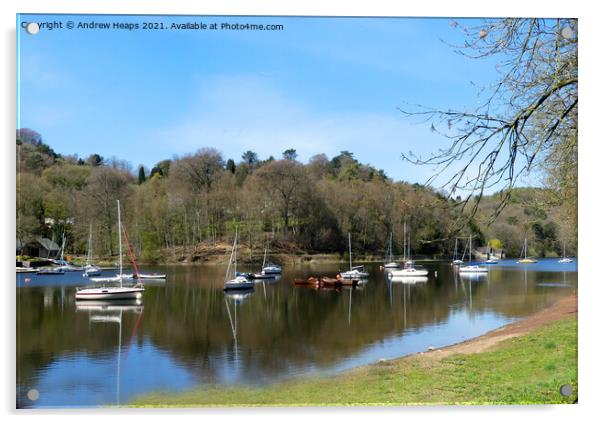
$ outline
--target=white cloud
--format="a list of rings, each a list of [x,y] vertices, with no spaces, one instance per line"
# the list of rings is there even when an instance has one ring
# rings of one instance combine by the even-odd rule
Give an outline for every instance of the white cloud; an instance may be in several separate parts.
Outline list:
[[[389,113],[361,112],[326,112],[295,101],[260,76],[222,76],[202,83],[198,93],[198,101],[191,111],[172,126],[154,131],[151,137],[154,145],[167,150],[165,155],[189,153],[205,146],[217,147],[228,158],[239,159],[242,152],[250,149],[257,152],[262,159],[271,155],[278,157],[285,149],[296,148],[300,160],[305,161],[315,154],[324,153],[331,157],[343,150],[353,151],[360,161],[382,168],[392,177],[422,181],[427,180],[429,169],[408,169],[410,165],[401,161],[400,152],[411,150],[422,152],[426,149],[435,150],[438,146],[428,144],[426,137],[435,143],[436,139],[425,127],[410,124],[403,121],[400,114],[394,110]],[[405,177],[399,168],[406,168],[408,173]]]

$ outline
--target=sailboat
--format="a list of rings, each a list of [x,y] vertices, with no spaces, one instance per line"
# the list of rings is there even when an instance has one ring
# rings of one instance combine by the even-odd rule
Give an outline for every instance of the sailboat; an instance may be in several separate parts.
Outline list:
[[[478,265],[472,264],[467,264],[469,265],[461,266],[459,268],[459,272],[462,273],[468,274],[479,273],[485,273],[489,271],[489,267],[483,267]],[[470,235],[469,238],[469,263],[472,257],[472,235]]]
[[[263,275],[276,274],[281,274],[283,269],[279,266],[274,264],[268,263],[267,267],[266,265],[265,267],[265,259],[267,256],[267,246],[264,255],[264,264],[262,267],[262,273]]]
[[[563,242],[563,255],[562,259],[558,260],[559,263],[572,263],[573,261],[574,260],[566,256],[566,249],[565,251],[566,244],[567,243]]]
[[[65,236],[63,233],[62,245],[60,251],[60,259],[52,260],[52,261],[60,266],[54,267],[48,267],[42,268],[36,272],[39,275],[62,275],[66,272],[82,270],[80,268],[72,265],[68,263],[64,260]]]
[[[123,287],[123,280],[127,279],[123,274],[122,241],[121,233],[122,229],[121,218],[120,203],[117,199],[118,223],[119,255],[119,273],[114,277],[98,278],[90,278],[91,281],[99,283],[112,283],[119,282],[119,287],[106,286],[95,288],[78,288],[75,295],[77,300],[101,300],[124,299],[134,299],[141,298],[144,291],[144,286],[139,283],[132,287]]]
[[[393,258],[392,247],[392,243],[393,233],[391,232],[389,240],[389,243],[387,253],[386,261],[384,265],[384,268],[398,268],[400,267],[399,263],[394,262]]]
[[[406,249],[406,225],[404,221],[404,259],[405,263],[403,269],[390,271],[389,275],[391,279],[398,278],[407,277],[414,278],[419,277],[423,277],[428,275],[428,270],[423,268],[416,268],[413,261],[412,262],[411,257],[410,236],[408,232],[407,237],[407,260],[405,255]]]
[[[127,232],[125,228],[123,228],[126,244],[128,248],[128,252],[130,256],[130,260],[134,267],[134,274],[129,274],[123,275],[123,278],[130,279],[139,279],[158,280],[162,280],[166,279],[166,275],[157,273],[141,273],[138,268],[133,251],[129,242]]]
[[[263,269],[261,273],[248,274],[247,277],[251,279],[276,279],[277,276],[281,271],[277,273],[276,272],[270,273],[266,273],[265,271],[266,267],[267,249],[267,245],[264,251],[264,255],[263,259],[262,268]]]
[[[240,274],[236,271],[237,263],[237,252],[238,232],[238,228],[236,228],[235,238],[233,244],[231,255],[226,274],[224,282],[224,291],[233,290],[241,290],[254,289],[254,282],[250,280],[244,275]],[[228,279],[230,276],[230,271],[232,268],[232,278]]]
[[[521,251],[521,257],[517,262],[517,263],[526,264],[536,263],[538,261],[527,257],[528,253],[527,235],[525,235],[524,245],[523,247],[523,251]],[[522,253],[524,250],[524,258]]]
[[[488,242],[487,249],[487,253],[488,257],[484,264],[497,264],[498,262],[497,258],[494,256],[492,247],[491,247],[489,243]]]
[[[459,265],[463,264],[463,260],[458,258],[458,239],[456,236],[455,242],[454,253],[452,263],[452,265]]]
[[[363,265],[353,267],[352,262],[351,238],[350,231],[348,235],[349,253],[349,271],[343,272],[340,273],[341,278],[346,279],[354,279],[367,278],[369,277],[369,273],[365,271],[365,269]]]
[[[93,276],[97,276],[101,274],[101,269],[95,265],[91,264],[92,244],[92,225],[90,224],[88,244],[88,252],[86,261],[86,265],[84,267],[84,272],[83,276],[86,277]]]

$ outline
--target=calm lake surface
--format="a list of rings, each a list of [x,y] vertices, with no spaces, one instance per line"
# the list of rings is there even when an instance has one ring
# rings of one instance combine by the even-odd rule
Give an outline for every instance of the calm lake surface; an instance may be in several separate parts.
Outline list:
[[[389,282],[377,263],[366,266],[371,275],[367,283],[358,289],[318,290],[291,285],[292,278],[335,274],[343,264],[285,266],[283,276],[275,281],[258,282],[251,293],[226,294],[222,291],[225,267],[213,265],[144,267],[143,271],[159,271],[168,274],[167,282],[148,282],[142,300],[125,302],[75,302],[75,288],[87,284],[79,271],[56,276],[17,273],[17,407],[75,407],[125,404],[135,396],[151,391],[178,391],[202,385],[265,384],[292,377],[335,373],[357,366],[426,350],[429,346],[440,347],[471,338],[538,311],[577,289],[577,263],[559,264],[556,259],[544,259],[535,264],[523,265],[511,260],[502,260],[483,277],[460,277],[447,262],[424,262],[429,271],[428,281],[415,283]],[[37,390],[40,396],[34,401],[27,397],[31,390]]]

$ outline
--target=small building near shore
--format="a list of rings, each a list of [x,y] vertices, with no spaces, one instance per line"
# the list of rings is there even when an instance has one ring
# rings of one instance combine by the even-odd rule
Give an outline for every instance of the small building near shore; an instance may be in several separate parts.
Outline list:
[[[31,241],[22,246],[22,254],[33,257],[49,258],[53,258],[57,257],[60,251],[60,246],[53,241],[47,238],[38,238]]]

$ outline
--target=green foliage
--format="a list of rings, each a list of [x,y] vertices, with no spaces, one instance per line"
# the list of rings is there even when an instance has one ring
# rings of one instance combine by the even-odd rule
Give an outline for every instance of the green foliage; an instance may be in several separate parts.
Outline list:
[[[493,249],[498,250],[499,250],[503,248],[503,243],[499,239],[495,238],[489,240],[489,244]]]
[[[153,263],[160,261],[161,257],[161,243],[158,234],[155,232],[141,232],[140,236],[142,243],[142,256],[141,258],[145,261]]]
[[[457,206],[458,202],[429,187],[390,180],[383,171],[359,162],[350,151],[344,151],[330,160],[323,154],[316,155],[305,165],[293,159],[293,149],[287,152],[289,159],[260,162],[253,151],[244,152],[241,163],[225,162],[217,150],[206,148],[179,158],[158,162],[147,176],[142,166],[134,176],[128,164],[114,159],[106,161],[96,154],[84,164],[72,157],[64,156],[53,157],[37,150],[42,138],[33,134],[17,148],[20,166],[17,182],[17,235],[25,242],[39,235],[60,239],[65,232],[70,252],[85,253],[89,223],[94,222],[94,251],[100,255],[113,255],[116,247],[116,200],[120,198],[123,209],[123,219],[138,257],[157,260],[180,247],[192,253],[199,244],[216,246],[233,235],[235,221],[245,232],[249,243],[260,243],[268,239],[299,251],[342,254],[347,248],[347,233],[352,232],[354,254],[382,255],[392,232],[396,255],[403,251],[403,223],[407,221],[413,256],[452,256],[455,237],[465,238],[473,234],[473,247],[487,245],[487,240],[498,239],[509,256],[518,255],[527,230],[530,248],[539,255],[558,255],[562,244],[560,239],[563,217],[555,209],[542,206],[546,190],[523,188],[510,192],[512,199],[497,221],[488,226],[484,217],[495,207],[496,195],[481,198],[480,213],[470,220]],[[568,255],[576,252],[576,239],[566,239]],[[457,222],[467,223],[465,232],[457,233]],[[32,167],[27,165],[27,160],[38,156],[42,158]]]
[[[146,181],[146,177],[145,170],[143,166],[141,166],[139,167],[138,176],[138,183],[139,185],[144,183]]]
[[[298,156],[296,150],[291,148],[286,150],[283,153],[283,159],[288,160],[292,160],[292,161],[296,160],[297,156]]]
[[[226,170],[233,174],[235,174],[236,170],[236,166],[234,160],[230,159],[229,158],[226,164]]]
[[[243,160],[247,165],[252,166],[258,163],[259,159],[257,153],[249,150],[242,154],[242,158]]]

